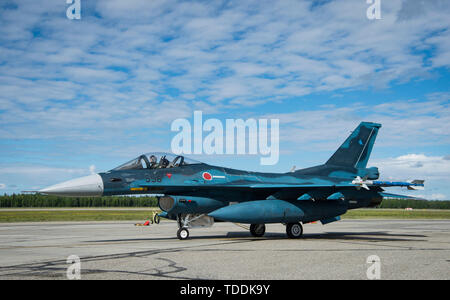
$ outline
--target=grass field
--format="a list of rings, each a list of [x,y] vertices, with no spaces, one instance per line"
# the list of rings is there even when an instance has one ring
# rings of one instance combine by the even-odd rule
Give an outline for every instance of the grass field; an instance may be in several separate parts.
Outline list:
[[[0,209],[0,223],[15,222],[35,222],[68,221],[121,221],[126,220],[143,221],[149,219],[155,211],[160,211],[156,208],[124,209],[114,209],[94,208],[86,209],[68,208],[50,209]],[[450,219],[450,210],[436,210],[416,209],[412,211],[408,211],[401,209],[359,209],[352,210],[343,215],[341,219],[436,219]]]
[[[407,219],[450,219],[450,210],[445,210],[419,209],[415,209],[411,211],[407,211],[403,209],[357,209],[355,210],[350,210],[342,216],[342,219]]]
[[[143,221],[149,219],[157,209],[150,208],[129,210],[125,209],[98,209],[47,209],[31,210],[25,209],[21,210],[17,209],[0,209],[0,223],[11,222],[39,222],[62,221],[112,221],[135,220],[141,220]]]

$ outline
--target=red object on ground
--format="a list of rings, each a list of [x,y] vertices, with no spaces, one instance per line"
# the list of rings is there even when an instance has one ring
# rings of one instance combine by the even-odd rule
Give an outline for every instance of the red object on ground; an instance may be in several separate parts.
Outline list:
[[[149,220],[148,220],[142,225],[145,226],[149,226],[150,224]]]

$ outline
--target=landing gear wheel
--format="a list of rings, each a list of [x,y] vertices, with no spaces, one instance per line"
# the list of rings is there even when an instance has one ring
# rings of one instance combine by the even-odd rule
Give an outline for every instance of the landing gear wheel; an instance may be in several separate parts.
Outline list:
[[[180,228],[179,230],[178,228],[177,235],[178,239],[183,240],[187,239],[189,236],[189,232],[187,228]]]
[[[250,227],[250,233],[255,237],[262,237],[264,235],[265,231],[265,225],[263,224],[251,224]]]
[[[155,219],[152,221],[156,224],[159,224],[160,222],[160,216],[156,214],[155,215],[153,219]]]
[[[303,232],[303,228],[301,224],[299,223],[290,223],[286,225],[286,232],[289,238],[299,238],[302,236]]]

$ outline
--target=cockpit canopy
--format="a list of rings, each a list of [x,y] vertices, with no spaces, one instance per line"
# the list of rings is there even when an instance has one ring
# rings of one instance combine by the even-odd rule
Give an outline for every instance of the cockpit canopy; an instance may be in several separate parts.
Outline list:
[[[148,169],[171,168],[194,164],[198,164],[202,163],[185,157],[180,155],[176,155],[169,153],[157,152],[140,155],[139,157],[138,157],[111,170],[112,171],[125,170]]]

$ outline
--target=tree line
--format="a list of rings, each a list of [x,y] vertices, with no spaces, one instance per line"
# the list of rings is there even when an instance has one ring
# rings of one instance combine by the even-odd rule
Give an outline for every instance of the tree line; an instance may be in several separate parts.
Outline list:
[[[134,197],[126,196],[88,197],[65,197],[45,195],[35,194],[18,194],[6,195],[0,196],[0,208],[43,207],[157,207],[157,198],[153,196]]]
[[[143,196],[139,197],[123,196],[88,197],[65,197],[34,194],[16,194],[6,195],[0,196],[0,208],[43,207],[157,207],[157,198],[153,196]],[[433,209],[450,209],[450,201],[409,200],[397,199],[386,199],[377,207],[382,208],[394,208]]]
[[[450,209],[450,201],[446,200],[445,201],[437,200],[424,200],[402,199],[386,199],[378,206],[381,208],[398,208],[405,209],[403,208],[424,209]]]

